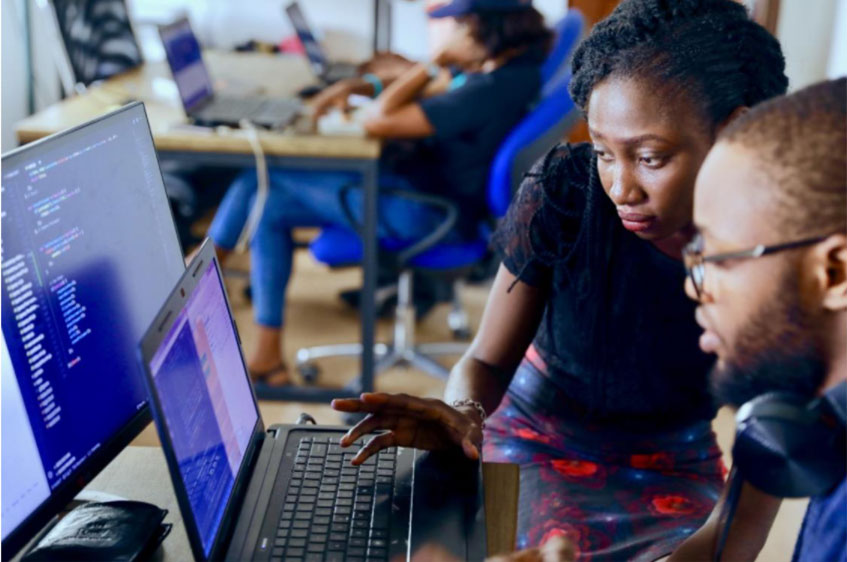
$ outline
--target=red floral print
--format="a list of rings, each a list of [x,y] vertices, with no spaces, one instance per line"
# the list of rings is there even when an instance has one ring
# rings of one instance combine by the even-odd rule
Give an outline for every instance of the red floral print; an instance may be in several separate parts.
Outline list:
[[[567,459],[569,460],[554,460],[550,462],[554,470],[562,475],[574,477],[584,477],[594,475],[598,470],[598,465],[594,462],[572,459],[574,460]]]
[[[545,443],[550,443],[551,439],[547,436],[527,428],[519,428],[514,431],[515,435],[523,439]]]
[[[652,505],[658,513],[666,515],[688,515],[694,513],[697,509],[696,504],[684,496],[676,495],[660,495],[654,497],[651,502]]]
[[[662,452],[650,454],[633,454],[630,458],[630,464],[633,468],[642,469],[652,469],[665,470],[673,468],[673,458],[668,453]]]

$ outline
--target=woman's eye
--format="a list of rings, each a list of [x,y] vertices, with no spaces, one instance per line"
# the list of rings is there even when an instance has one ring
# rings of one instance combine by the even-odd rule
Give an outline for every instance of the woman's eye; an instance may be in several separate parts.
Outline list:
[[[639,157],[639,161],[643,164],[648,167],[655,168],[659,167],[666,161],[663,157],[656,155],[647,155]]]

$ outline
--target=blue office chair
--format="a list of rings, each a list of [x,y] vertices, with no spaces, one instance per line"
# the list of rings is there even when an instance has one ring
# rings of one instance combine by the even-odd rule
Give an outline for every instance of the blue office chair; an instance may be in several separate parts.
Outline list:
[[[550,92],[549,90],[558,84],[560,79],[570,67],[570,55],[582,35],[585,25],[584,17],[579,10],[572,8],[566,14],[557,24],[554,29],[555,37],[552,48],[541,68],[542,86],[541,99],[545,98]]]
[[[447,243],[441,241],[452,229],[458,218],[458,210],[452,202],[436,196],[414,192],[405,192],[401,195],[444,209],[445,217],[441,225],[425,238],[410,245],[388,239],[379,240],[382,257],[388,257],[399,272],[394,338],[392,344],[378,343],[373,347],[377,359],[375,370],[377,374],[395,365],[408,364],[436,377],[446,378],[450,371],[432,358],[437,356],[462,354],[467,348],[467,344],[458,342],[417,344],[414,337],[415,323],[415,309],[412,301],[414,272],[419,271],[437,275],[454,281],[455,285],[451,327],[467,320],[458,298],[462,278],[485,256],[493,229],[491,224],[485,223],[479,225],[476,237],[468,241]],[[549,92],[513,130],[500,146],[492,165],[487,192],[487,203],[493,219],[503,217],[524,174],[547,150],[562,139],[579,117],[567,90],[570,77],[569,71],[556,82]],[[325,228],[309,247],[315,259],[334,268],[359,263],[362,258],[362,247],[359,237],[349,228],[334,226]],[[297,351],[296,366],[307,382],[313,382],[319,373],[314,360],[330,357],[359,356],[362,352],[361,344],[352,343],[303,348]]]

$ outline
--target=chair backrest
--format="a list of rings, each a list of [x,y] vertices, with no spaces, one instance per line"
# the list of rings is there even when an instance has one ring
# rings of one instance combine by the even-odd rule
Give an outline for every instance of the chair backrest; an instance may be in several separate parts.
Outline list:
[[[104,79],[140,65],[143,61],[141,53],[132,28],[125,0],[51,0],[56,20],[72,71],[76,82],[86,86],[95,81]]]
[[[571,76],[569,70],[553,84],[548,93],[510,133],[500,146],[493,162],[489,178],[487,198],[490,211],[496,218],[505,215],[515,191],[519,186],[524,174],[529,170],[533,163],[563,138],[565,133],[579,120],[579,113],[568,92],[568,86]]]
[[[554,28],[555,36],[553,46],[547,58],[541,67],[542,85],[542,91],[549,85],[554,85],[569,65],[570,55],[574,47],[581,36],[585,25],[584,18],[580,11],[572,7]]]

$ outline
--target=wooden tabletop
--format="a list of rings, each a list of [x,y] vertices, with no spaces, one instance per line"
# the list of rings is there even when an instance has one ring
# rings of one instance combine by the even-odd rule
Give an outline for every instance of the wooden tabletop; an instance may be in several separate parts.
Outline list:
[[[15,128],[20,143],[26,143],[74,126],[113,110],[133,99],[145,102],[156,146],[159,150],[172,151],[214,153],[251,153],[250,144],[241,131],[226,131],[190,126],[182,107],[176,87],[166,63],[159,61],[144,64],[139,68],[112,78],[90,88],[84,93],[61,101],[19,122]],[[305,60],[299,56],[220,52],[204,52],[204,59],[214,80],[216,91],[235,93],[288,97],[315,80]],[[380,142],[363,137],[318,135],[308,131],[308,126],[302,121],[282,132],[261,132],[259,136],[265,153],[274,156],[375,159],[380,155]]]
[[[163,543],[161,551],[157,554],[156,559],[170,561],[191,559],[191,551],[162,450],[158,447],[145,447],[129,446],[87,486],[85,492],[114,494],[125,498],[149,502],[169,511],[165,521],[174,525],[170,534]],[[519,466],[510,464],[483,463],[483,472],[488,550],[489,555],[512,552],[515,539],[518,501]]]

